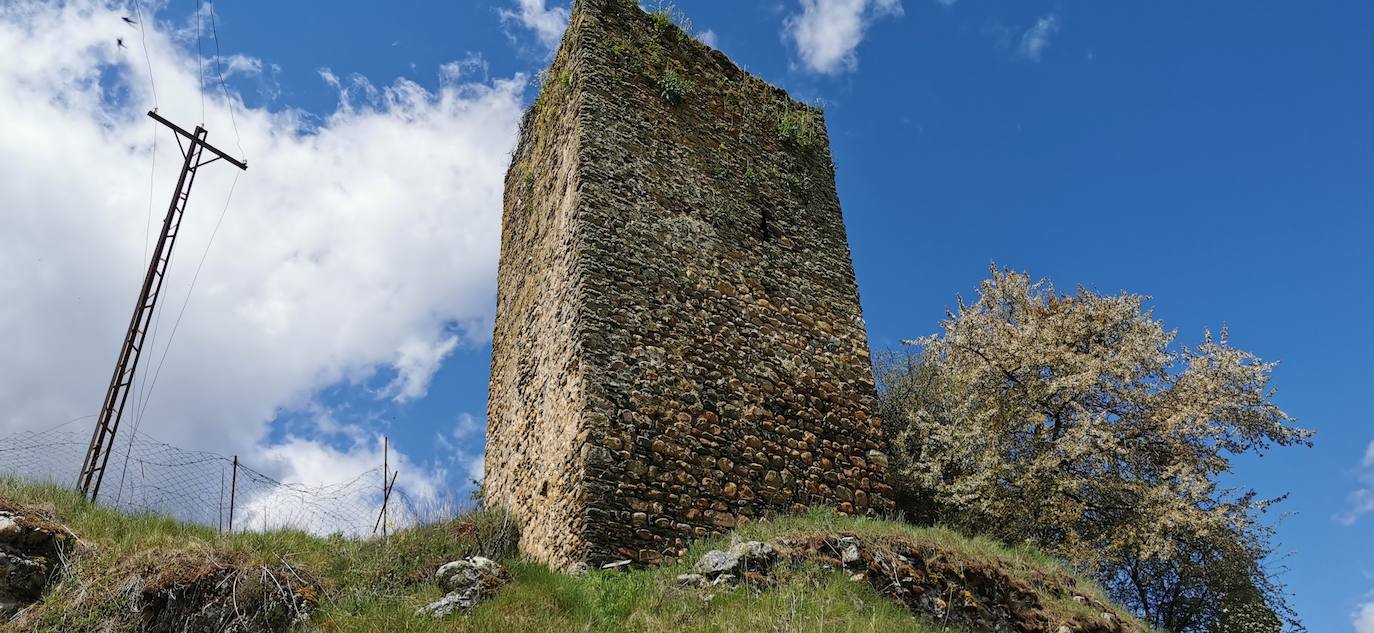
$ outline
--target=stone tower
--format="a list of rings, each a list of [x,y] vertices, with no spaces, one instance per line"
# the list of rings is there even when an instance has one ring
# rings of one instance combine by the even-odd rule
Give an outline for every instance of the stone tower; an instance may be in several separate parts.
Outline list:
[[[629,558],[647,564],[678,555],[690,539],[719,533],[746,522],[823,503],[854,513],[881,511],[890,505],[869,353],[822,114],[736,67],[726,56],[694,40],[664,17],[644,13],[635,0],[577,0],[562,44],[526,117],[507,176],[489,402],[485,478],[487,500],[510,508],[522,522],[521,550],[555,566]]]

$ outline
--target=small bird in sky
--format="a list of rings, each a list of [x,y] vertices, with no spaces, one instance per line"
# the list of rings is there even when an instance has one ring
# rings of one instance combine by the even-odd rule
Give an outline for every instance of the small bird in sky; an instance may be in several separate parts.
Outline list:
[[[131,26],[136,25],[138,22],[129,17],[123,16],[121,19],[126,23]]]
[[[123,49],[127,49],[127,47],[124,42],[123,38],[116,38],[117,47]]]

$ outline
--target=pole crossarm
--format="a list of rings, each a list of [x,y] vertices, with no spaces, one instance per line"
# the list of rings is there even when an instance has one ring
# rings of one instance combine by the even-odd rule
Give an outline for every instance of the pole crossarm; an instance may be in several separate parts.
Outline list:
[[[230,163],[243,170],[247,170],[247,165],[246,161],[240,161],[233,158],[227,154],[211,145],[205,143],[202,137],[197,137],[193,132],[188,132],[160,115],[154,110],[149,110],[148,116],[168,127],[180,136],[184,137],[193,143],[199,143],[207,150]],[[199,164],[202,165],[207,164],[215,159]]]
[[[220,158],[246,171],[247,162],[234,159],[206,142],[208,132],[198,125],[193,133],[188,132],[150,110],[148,116],[174,130],[183,154],[184,162],[143,282],[117,360],[78,479],[77,487],[91,502],[96,500],[114,445],[114,440],[133,386],[136,372],[168,266],[197,171],[200,167]],[[202,162],[201,158],[206,150],[217,157]],[[231,526],[232,522],[232,499],[231,495]]]

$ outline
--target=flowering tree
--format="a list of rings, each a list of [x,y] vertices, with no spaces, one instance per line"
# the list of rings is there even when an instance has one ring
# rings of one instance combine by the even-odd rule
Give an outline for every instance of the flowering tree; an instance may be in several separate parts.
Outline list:
[[[1259,592],[1267,613],[1286,613],[1281,588],[1269,580],[1259,561],[1269,554],[1268,533],[1255,517],[1271,503],[1247,491],[1221,489],[1216,478],[1229,470],[1230,457],[1268,447],[1310,443],[1311,432],[1292,426],[1290,417],[1271,401],[1270,374],[1274,365],[1229,345],[1226,330],[1194,347],[1175,346],[1175,336],[1142,307],[1146,297],[1129,294],[1102,296],[1079,287],[1075,294],[1060,294],[1048,283],[994,267],[974,303],[959,302],[937,334],[911,342],[920,352],[879,359],[878,372],[891,451],[892,476],[903,508],[917,521],[948,524],[1015,542],[1028,542],[1098,576],[1117,596],[1157,626],[1175,631],[1220,630],[1221,599],[1190,591],[1200,584],[1238,600],[1243,591]],[[1233,589],[1220,588],[1221,580],[1203,578],[1226,566]],[[1199,614],[1182,603],[1206,603]]]

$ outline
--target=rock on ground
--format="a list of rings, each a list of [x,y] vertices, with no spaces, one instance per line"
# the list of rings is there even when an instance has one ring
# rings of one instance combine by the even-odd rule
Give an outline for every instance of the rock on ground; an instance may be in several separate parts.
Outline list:
[[[676,576],[679,586],[703,589],[739,583],[759,588],[769,585],[779,561],[810,562],[827,569],[847,573],[852,581],[870,584],[878,592],[900,602],[915,614],[973,630],[994,633],[1035,633],[1066,630],[1075,633],[1146,633],[1138,624],[1115,617],[1109,605],[1081,593],[1071,576],[1029,571],[1013,575],[996,564],[966,560],[929,544],[894,538],[865,543],[853,535],[817,534],[806,537],[737,543],[726,550],[710,550],[697,561],[691,572]],[[1080,613],[1049,613],[1045,600],[1071,599],[1090,608]],[[1084,614],[1098,612],[1097,618]]]
[[[48,584],[61,573],[64,558],[74,539],[65,529],[43,517],[37,512],[0,499],[0,617],[7,617],[37,600]]]
[[[748,573],[764,573],[771,567],[776,558],[776,551],[770,544],[758,541],[747,541],[735,544],[726,550],[712,550],[703,555],[693,567],[694,574],[687,574],[678,577],[678,581],[683,584],[714,585],[730,583]]]
[[[474,556],[447,563],[436,570],[436,578],[442,588],[448,592],[444,597],[417,610],[417,613],[443,617],[458,609],[465,610],[471,609],[494,593],[509,580],[509,574],[504,567],[492,560],[478,556]]]
[[[118,571],[123,577],[101,579],[124,587],[131,607],[122,614],[124,624],[135,622],[142,633],[251,633],[288,631],[309,617],[320,588],[300,570],[285,563],[269,567],[236,564],[207,553],[175,550],[154,552],[155,564],[135,565]],[[42,598],[44,592],[62,573],[73,573],[72,582],[91,581],[65,568],[69,559],[84,556],[85,550],[77,550],[78,537],[47,514],[0,497],[0,623]],[[106,621],[100,630],[127,630],[123,624]]]

